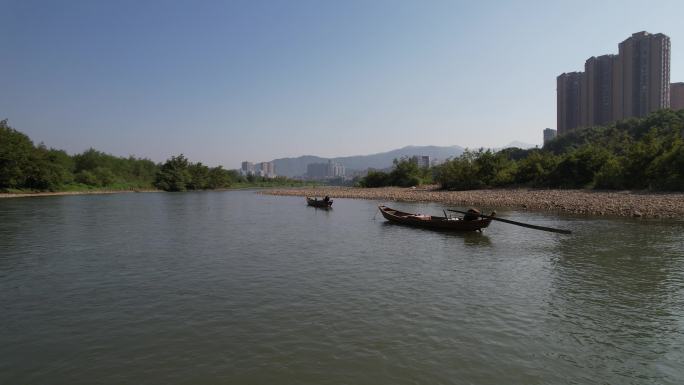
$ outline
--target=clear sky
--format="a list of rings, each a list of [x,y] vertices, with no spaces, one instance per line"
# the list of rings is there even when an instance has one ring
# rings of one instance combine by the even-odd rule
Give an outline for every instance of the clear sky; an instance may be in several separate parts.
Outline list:
[[[91,147],[120,156],[135,155],[160,161],[179,153],[206,164],[237,168],[242,160],[260,161],[307,154],[329,157],[373,153],[410,145],[502,146],[514,140],[535,144],[541,142],[543,127],[556,128],[555,77],[563,72],[582,70],[587,57],[617,52],[618,43],[640,30],[666,33],[672,40],[671,81],[684,81],[684,1],[510,1],[346,1],[300,0],[190,1],[0,0],[0,117],[38,142],[73,153]]]

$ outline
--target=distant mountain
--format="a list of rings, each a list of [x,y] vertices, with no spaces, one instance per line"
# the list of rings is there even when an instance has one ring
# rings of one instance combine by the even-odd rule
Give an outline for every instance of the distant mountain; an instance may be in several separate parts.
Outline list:
[[[526,143],[518,141],[513,141],[507,145],[501,148],[501,149],[510,148],[514,147],[524,149],[528,149],[537,147],[538,145]]]
[[[345,166],[345,168],[352,170],[364,170],[369,168],[380,169],[391,167],[393,160],[401,157],[417,155],[429,156],[434,159],[439,159],[443,160],[452,157],[458,156],[463,153],[463,148],[459,146],[407,146],[402,148],[386,152],[368,155],[351,156],[332,158],[326,158],[308,155],[295,158],[282,158],[273,160],[275,168],[276,174],[284,176],[292,177],[304,175],[308,164],[328,162],[328,160],[332,160]]]

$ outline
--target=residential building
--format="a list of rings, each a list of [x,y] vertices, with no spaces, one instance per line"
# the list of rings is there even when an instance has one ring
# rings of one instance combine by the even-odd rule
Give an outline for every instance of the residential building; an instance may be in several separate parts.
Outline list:
[[[260,176],[266,177],[269,178],[273,178],[276,176],[274,163],[272,162],[261,162],[259,165],[259,172]]]
[[[429,168],[431,164],[431,160],[430,156],[419,155],[415,155],[410,158],[410,160],[418,165],[418,167],[425,168]]]
[[[652,34],[646,32],[637,32],[619,44],[619,53],[588,58],[585,63],[585,71],[565,73],[557,77],[557,122],[558,136],[580,127],[608,124],[617,120],[633,117],[642,117],[653,111],[670,107],[670,38],[662,33]]]
[[[580,126],[581,115],[580,112],[581,88],[584,74],[581,72],[572,72],[568,73],[564,73],[557,77],[557,124],[558,134],[564,134]]]
[[[329,159],[327,163],[312,163],[307,165],[307,170],[306,174],[307,178],[312,179],[324,179],[345,177],[346,172],[345,168],[342,164],[335,162]]]
[[[672,83],[670,86],[670,94],[671,92],[670,101],[671,105],[670,106],[673,110],[677,110],[684,109],[684,82],[677,83]]]
[[[240,170],[243,175],[255,174],[255,167],[253,163],[251,162],[245,161],[241,163],[241,168]]]
[[[325,175],[329,178],[333,178],[344,177],[345,175],[345,167],[341,164],[330,160],[328,161],[327,170],[327,175]]]
[[[545,128],[543,131],[543,143],[544,145],[555,138],[557,134],[557,131],[553,129],[549,128]]]
[[[622,119],[630,117],[643,117],[654,111],[670,107],[670,38],[662,33],[652,34],[643,31],[634,34],[629,38],[619,44],[620,69],[618,68],[618,80],[622,85],[621,93],[622,97],[622,106],[615,109],[614,120]]]
[[[582,79],[580,109],[581,113],[580,126],[588,127],[586,126],[603,125],[613,121],[613,112],[616,96],[614,92],[616,80],[615,69],[619,60],[618,55],[601,55],[603,56],[589,58],[585,63],[585,71]]]
[[[269,178],[273,178],[276,177],[274,162],[262,162],[257,164],[251,163],[253,162],[243,161],[241,165],[240,173],[243,175],[252,175]]]

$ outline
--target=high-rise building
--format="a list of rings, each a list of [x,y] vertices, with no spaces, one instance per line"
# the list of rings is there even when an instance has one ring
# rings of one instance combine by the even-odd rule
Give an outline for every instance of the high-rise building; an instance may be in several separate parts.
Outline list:
[[[662,33],[653,34],[643,31],[634,34],[629,38],[619,44],[620,67],[618,73],[618,80],[622,85],[622,108],[617,109],[613,120],[631,117],[642,117],[653,111],[670,107],[670,38]]]
[[[615,77],[615,70],[616,64],[619,60],[618,55],[601,55],[603,56],[589,58],[585,63],[585,72],[583,78],[580,107],[581,113],[580,126],[585,126],[602,125],[613,121],[613,116],[614,100],[616,96],[614,93]]]
[[[244,161],[241,165],[241,172],[243,175],[254,174],[255,172],[255,168],[253,163],[252,162]]]
[[[259,167],[260,175],[266,177],[272,178],[276,176],[275,171],[275,167],[273,162],[260,162]]]
[[[328,161],[327,170],[327,177],[330,178],[344,177],[345,175],[345,167],[341,164],[330,160]]]
[[[544,145],[555,138],[557,133],[557,131],[553,129],[549,128],[545,128],[543,131],[543,143]]]
[[[576,128],[607,124],[627,117],[642,117],[653,111],[670,107],[670,38],[663,34],[651,34],[647,32],[638,32],[619,44],[619,55],[605,55],[589,58],[585,63],[585,72],[565,73],[557,77],[557,127],[559,136]]]
[[[346,172],[345,168],[342,164],[335,162],[329,159],[327,163],[312,163],[307,165],[307,169],[306,176],[311,179],[323,179],[344,177]]]
[[[571,72],[569,73],[564,73],[557,77],[557,125],[558,133],[563,134],[578,127],[580,124],[581,115],[580,114],[581,86],[583,79],[583,72]]]
[[[684,109],[684,85],[683,81],[678,83],[672,83],[670,86],[670,101],[671,105],[670,106],[673,110],[677,110]]]

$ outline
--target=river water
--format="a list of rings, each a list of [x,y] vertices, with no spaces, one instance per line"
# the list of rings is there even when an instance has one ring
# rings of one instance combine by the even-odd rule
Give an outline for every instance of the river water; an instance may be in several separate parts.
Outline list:
[[[265,196],[249,191],[226,192],[158,193],[54,197],[0,200],[0,383],[9,384],[679,384],[684,380],[684,222],[573,217],[544,213],[498,210],[499,216],[540,225],[572,229],[571,236],[530,230],[494,221],[484,233],[456,234],[416,229],[386,223],[376,209],[378,201],[336,199],[331,212],[307,207],[303,198]],[[405,211],[440,214],[441,205],[382,202]]]

